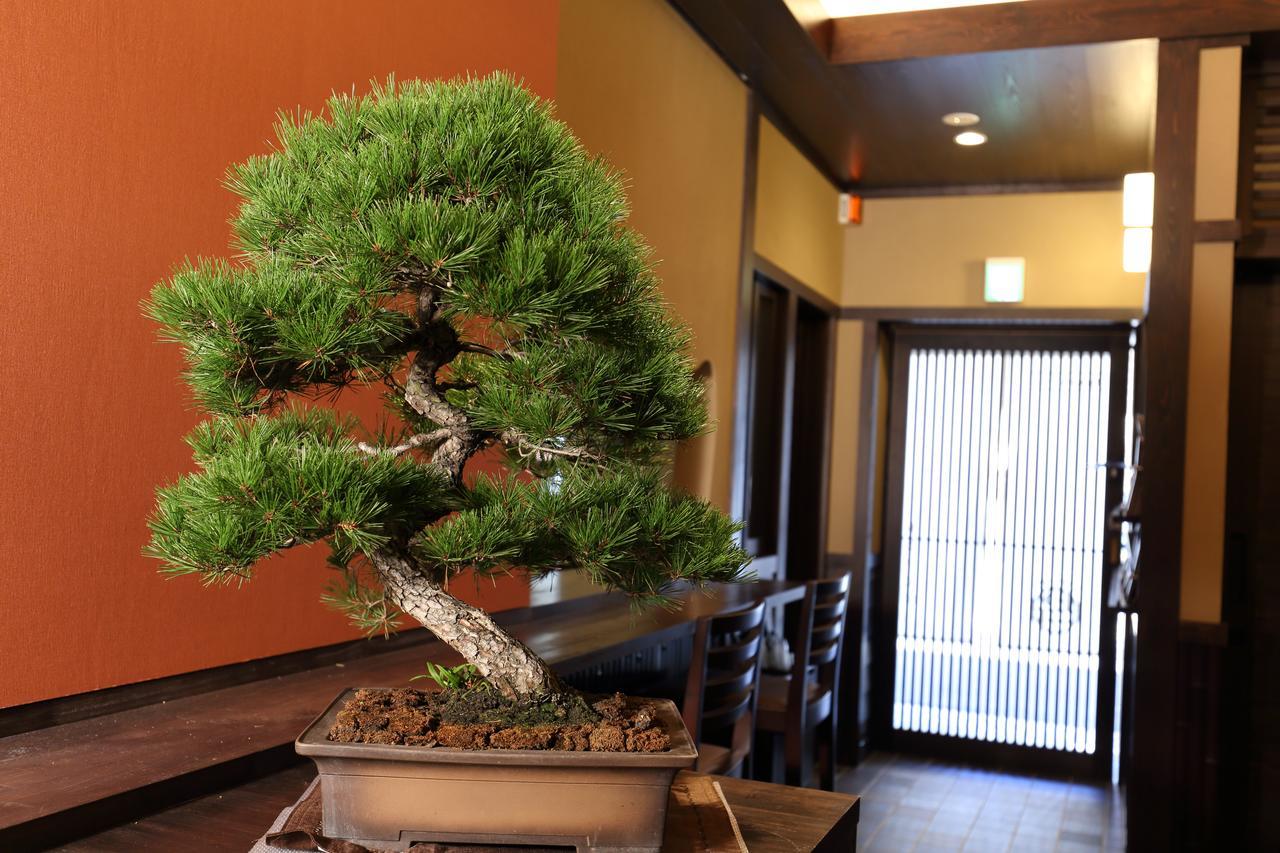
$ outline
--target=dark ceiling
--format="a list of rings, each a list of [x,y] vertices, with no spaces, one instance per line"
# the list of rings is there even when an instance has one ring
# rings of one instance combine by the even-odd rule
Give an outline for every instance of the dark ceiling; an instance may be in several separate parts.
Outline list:
[[[1149,168],[1156,85],[1156,41],[1146,40],[1108,44],[1049,48],[836,67],[834,71],[847,92],[857,130],[853,149],[864,165],[860,182],[868,186],[906,186],[947,184],[1082,183],[1106,181]],[[955,130],[942,124],[941,116],[952,111],[976,112],[982,119],[978,129],[987,134],[988,143],[967,149],[954,143]]]
[[[1150,169],[1150,147],[1155,107],[1156,41],[1145,40],[960,55],[854,65],[831,65],[781,0],[672,0],[673,4],[762,96],[765,108],[838,185],[874,191],[906,192],[968,187],[1020,186],[1024,188],[1115,185],[1125,173]],[[941,116],[952,111],[976,112],[989,139],[985,145],[965,149],[952,141],[956,131],[942,124]]]

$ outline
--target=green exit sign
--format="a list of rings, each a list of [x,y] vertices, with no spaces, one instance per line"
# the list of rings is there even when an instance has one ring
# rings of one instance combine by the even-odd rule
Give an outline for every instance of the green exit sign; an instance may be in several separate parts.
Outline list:
[[[984,299],[987,303],[1021,303],[1024,297],[1025,259],[1020,257],[998,257],[985,259]]]

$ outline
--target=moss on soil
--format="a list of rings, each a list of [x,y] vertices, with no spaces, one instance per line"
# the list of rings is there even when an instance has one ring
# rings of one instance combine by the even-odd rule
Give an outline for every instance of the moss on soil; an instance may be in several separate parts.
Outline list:
[[[555,694],[535,700],[515,703],[483,684],[477,687],[461,690],[444,690],[428,695],[428,701],[444,723],[491,724],[504,727],[579,724],[595,723],[601,719],[601,714],[592,707],[583,695],[576,693]]]

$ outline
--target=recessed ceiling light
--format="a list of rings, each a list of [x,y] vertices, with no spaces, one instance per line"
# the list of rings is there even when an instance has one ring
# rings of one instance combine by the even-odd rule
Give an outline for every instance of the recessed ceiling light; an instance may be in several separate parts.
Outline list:
[[[948,126],[957,127],[963,127],[970,126],[980,123],[980,118],[977,114],[969,112],[952,112],[942,116],[942,122]]]
[[[942,9],[981,5],[991,5],[1008,2],[1015,2],[1015,0],[820,0],[825,11],[831,18],[860,16]]]
[[[983,133],[976,131],[964,131],[954,136],[954,141],[961,146],[975,146],[983,144],[987,141],[987,136]]]

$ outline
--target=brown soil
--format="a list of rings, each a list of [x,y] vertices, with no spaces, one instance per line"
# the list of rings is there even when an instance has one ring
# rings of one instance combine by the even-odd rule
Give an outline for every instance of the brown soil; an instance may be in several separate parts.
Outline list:
[[[670,737],[658,721],[653,704],[618,694],[592,703],[577,695],[554,697],[531,706],[516,706],[487,690],[424,692],[408,688],[389,690],[359,690],[345,703],[327,737],[330,741],[471,749],[553,749],[574,751],[661,752],[670,749]]]

